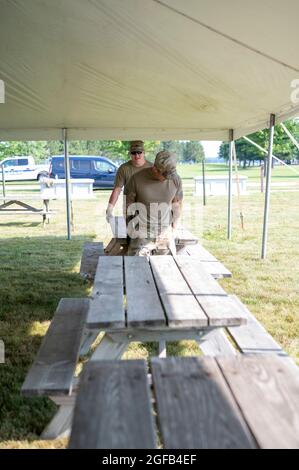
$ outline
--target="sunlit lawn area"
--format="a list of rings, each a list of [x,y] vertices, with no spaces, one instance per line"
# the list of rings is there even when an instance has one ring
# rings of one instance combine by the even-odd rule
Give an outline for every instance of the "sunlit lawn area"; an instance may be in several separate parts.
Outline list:
[[[53,201],[51,208],[57,210],[50,224],[43,229],[40,216],[0,216],[0,338],[4,339],[6,350],[6,363],[0,365],[0,447],[65,447],[65,441],[40,442],[37,438],[55,412],[56,406],[47,399],[30,399],[20,397],[20,389],[26,373],[33,360],[61,297],[84,297],[90,294],[90,284],[80,278],[79,270],[82,247],[85,240],[109,241],[111,234],[105,222],[104,212],[109,191],[95,191],[96,200],[74,202],[74,212],[75,216],[73,237],[71,241],[66,241],[65,205],[64,201]],[[266,261],[260,261],[263,209],[263,195],[257,192],[241,197],[245,230],[241,231],[237,201],[234,197],[233,239],[229,243],[226,239],[226,225],[227,203],[225,197],[209,197],[205,209],[201,204],[201,200],[192,197],[192,183],[187,178],[184,209],[184,225],[200,237],[202,243],[233,272],[233,278],[220,281],[228,293],[236,294],[289,354],[299,361],[299,294],[298,290],[299,272],[299,245],[298,241],[299,225],[299,191],[276,191],[271,195],[271,205],[268,256]],[[199,349],[195,343],[187,341],[168,345],[168,354],[198,355]],[[126,356],[130,358],[144,358],[157,352],[157,344],[144,345],[132,344]],[[189,178],[201,170],[198,166],[187,165],[178,169],[184,177]],[[244,174],[258,173],[258,168],[245,170]],[[287,171],[279,167],[274,172]]]
[[[284,166],[279,166],[274,167],[272,174],[273,181],[295,181],[299,182],[299,165],[293,165],[288,168]],[[197,164],[191,165],[183,164],[178,166],[178,171],[181,177],[191,179],[195,176],[202,174],[202,164]],[[260,179],[260,174],[261,168],[257,166],[253,167],[247,167],[245,170],[241,167],[238,168],[238,173],[243,176],[247,176],[250,182],[258,182]],[[225,175],[228,171],[228,166],[224,164],[206,164],[205,167],[207,175]],[[296,175],[295,170],[297,173]]]

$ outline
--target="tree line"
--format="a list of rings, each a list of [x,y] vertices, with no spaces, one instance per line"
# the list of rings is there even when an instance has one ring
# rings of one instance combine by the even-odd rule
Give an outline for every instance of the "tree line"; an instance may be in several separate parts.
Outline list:
[[[63,141],[30,141],[26,142],[20,141],[13,141],[9,142],[0,142],[0,161],[5,158],[15,156],[19,156],[32,155],[38,164],[51,156],[63,154],[64,150]],[[69,141],[68,149],[70,155],[97,155],[104,156],[112,160],[120,163],[128,159],[129,141],[122,141],[118,140],[110,141],[96,140],[94,141]],[[200,162],[204,157],[204,150],[202,144],[198,141],[157,141],[147,140],[145,143],[145,153],[148,160],[153,161],[157,153],[161,150],[168,150],[176,153],[179,162]]]
[[[274,132],[274,138],[273,153],[275,156],[289,164],[299,160],[299,151],[295,145],[292,142],[280,125],[276,125]],[[256,163],[261,164],[265,159],[266,154],[247,141],[243,137],[235,142],[236,148],[237,159],[241,165],[245,168]],[[266,129],[247,136],[253,141],[263,148],[267,150],[269,142],[269,130]],[[299,122],[295,120],[285,123],[287,128],[298,142],[299,138]],[[223,142],[219,149],[219,157],[228,162],[229,157],[229,145],[227,142]]]
[[[6,157],[26,155],[30,155],[34,156],[37,163],[41,162],[53,155],[62,155],[64,150],[62,141],[31,141],[27,142],[19,141],[12,142],[0,142],[0,161]],[[69,155],[101,155],[119,163],[128,159],[129,141],[111,140],[97,140],[93,141],[69,141]],[[198,141],[162,141],[146,140],[145,144],[146,158],[151,161],[154,161],[155,155],[161,150],[169,150],[176,153],[179,162],[200,162],[205,156],[202,144]],[[299,152],[297,148],[285,133],[281,126],[275,126],[273,154],[288,163],[299,159]],[[265,158],[265,154],[260,150],[248,142],[243,138],[236,140],[236,150],[238,162],[245,168],[248,166],[263,162]],[[252,140],[265,149],[268,149],[269,134],[269,130],[266,129],[247,136]],[[299,140],[299,120],[292,120],[285,124],[294,137]],[[219,158],[228,161],[229,155],[229,146],[228,142],[223,142],[219,149]]]

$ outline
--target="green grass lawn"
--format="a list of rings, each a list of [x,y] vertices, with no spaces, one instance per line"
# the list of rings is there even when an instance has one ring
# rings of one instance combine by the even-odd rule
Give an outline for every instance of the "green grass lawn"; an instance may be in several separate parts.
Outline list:
[[[275,166],[272,171],[272,175],[273,181],[294,181],[299,183],[299,165],[292,165],[293,170],[283,166]],[[187,179],[191,178],[191,179],[195,176],[201,176],[202,172],[202,165],[200,164],[186,165],[188,164],[178,165],[178,172],[182,178]],[[249,181],[256,182],[260,181],[260,167],[251,167],[244,169],[240,167],[238,169],[238,173],[243,176],[247,176]],[[224,164],[206,164],[206,175],[223,175],[228,173],[228,166]],[[297,176],[293,169],[298,172]]]
[[[85,240],[109,241],[111,234],[105,221],[104,213],[109,191],[96,191],[96,200],[74,202],[74,212],[75,216],[73,237],[71,241],[66,241],[65,202],[53,201],[52,208],[57,210],[50,224],[43,228],[39,216],[0,216],[0,338],[4,340],[6,349],[6,363],[0,365],[0,447],[65,447],[65,441],[38,442],[38,436],[54,414],[56,407],[50,400],[43,398],[24,398],[20,396],[20,389],[27,371],[34,358],[61,297],[83,297],[89,295],[91,287],[89,283],[80,278],[79,270],[82,247]],[[271,196],[271,207],[269,233],[268,258],[264,261],[260,261],[263,209],[263,194],[252,193],[242,197],[245,230],[241,231],[237,201],[234,197],[233,228],[233,239],[229,242],[226,238],[226,223],[227,203],[225,197],[209,197],[206,207],[202,207],[200,199],[194,198],[190,189],[189,166],[184,168],[186,195],[184,205],[184,225],[198,235],[203,244],[233,272],[233,278],[219,281],[227,292],[236,294],[288,353],[299,361],[299,303],[298,292],[299,270],[298,217],[299,201],[298,192],[275,191]],[[200,353],[197,345],[190,341],[169,344],[168,353],[174,355],[192,355]],[[142,345],[134,343],[126,354],[128,358],[147,358],[149,354],[157,354],[157,344]]]

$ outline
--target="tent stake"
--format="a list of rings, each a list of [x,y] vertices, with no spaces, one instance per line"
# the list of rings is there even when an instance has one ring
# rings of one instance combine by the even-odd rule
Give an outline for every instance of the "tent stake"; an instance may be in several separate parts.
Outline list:
[[[263,230],[262,247],[262,251],[261,258],[264,259],[266,258],[267,250],[268,228],[270,197],[271,172],[272,168],[272,163],[273,143],[274,137],[275,115],[273,114],[270,115],[269,136],[269,142],[268,155],[266,169],[266,189],[265,196],[264,213]]]
[[[230,241],[231,240],[232,234],[232,162],[233,142],[234,144],[233,137],[233,131],[231,128],[229,131],[229,171],[228,192],[228,212],[227,233],[227,237]]]
[[[71,208],[70,197],[70,189],[69,185],[70,181],[70,169],[69,160],[68,149],[67,130],[65,127],[63,130],[64,152],[65,177],[66,185],[66,202],[67,224],[67,239],[71,241],[71,213],[70,206]]]

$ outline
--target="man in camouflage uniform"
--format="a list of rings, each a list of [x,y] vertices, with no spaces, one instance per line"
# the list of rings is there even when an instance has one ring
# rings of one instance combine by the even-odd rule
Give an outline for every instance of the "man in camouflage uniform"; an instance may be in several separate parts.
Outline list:
[[[167,151],[162,151],[157,154],[154,165],[150,168],[146,168],[132,176],[125,188],[126,204],[126,217],[133,216],[128,225],[128,233],[131,239],[128,251],[128,255],[149,256],[155,254],[167,254],[170,252],[175,253],[175,231],[181,211],[181,205],[183,197],[182,184],[181,179],[176,172],[176,155]]]
[[[113,215],[113,210],[116,203],[121,192],[123,187],[127,184],[130,179],[132,175],[143,169],[151,167],[152,163],[148,162],[145,158],[144,146],[144,142],[139,140],[130,142],[129,151],[130,157],[131,155],[131,160],[123,164],[119,167],[115,178],[114,187],[109,199],[108,205],[106,211],[106,219],[109,224],[109,220]]]

